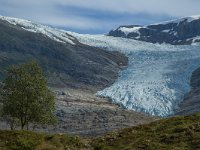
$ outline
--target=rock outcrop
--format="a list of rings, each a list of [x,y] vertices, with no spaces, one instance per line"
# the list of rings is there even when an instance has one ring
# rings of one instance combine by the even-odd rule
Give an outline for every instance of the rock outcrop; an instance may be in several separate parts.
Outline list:
[[[198,68],[198,69],[194,71],[192,75],[190,84],[191,86],[191,91],[187,94],[185,95],[184,99],[180,105],[176,113],[176,115],[187,115],[195,113],[200,112],[200,68]]]

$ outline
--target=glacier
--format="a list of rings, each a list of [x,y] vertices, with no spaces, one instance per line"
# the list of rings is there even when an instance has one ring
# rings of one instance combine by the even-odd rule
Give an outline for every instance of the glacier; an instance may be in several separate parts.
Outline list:
[[[144,112],[152,115],[164,117],[172,115],[177,108],[179,103],[183,100],[185,94],[190,91],[190,79],[193,71],[197,69],[200,65],[200,45],[187,45],[177,46],[166,44],[155,44],[128,39],[121,38],[115,37],[111,37],[104,35],[83,35],[75,33],[67,32],[77,38],[81,42],[85,44],[101,48],[112,51],[118,51],[125,54],[129,59],[129,63],[127,67],[120,72],[117,81],[112,85],[103,90],[98,92],[96,95],[109,98],[113,102],[119,104],[124,107],[128,109],[140,112]]]
[[[101,48],[110,51],[117,51],[123,53],[129,58],[129,65],[121,71],[118,78],[114,84],[97,93],[98,96],[107,97],[114,103],[116,103],[128,109],[136,111],[143,112],[153,115],[164,117],[172,115],[177,108],[179,103],[183,100],[185,94],[190,91],[190,79],[193,71],[197,69],[200,65],[200,46],[196,43],[193,45],[187,45],[178,46],[166,44],[154,44],[146,42],[136,41],[136,40],[117,37],[113,37],[104,35],[84,35],[37,24],[26,20],[0,16],[0,19],[15,25],[19,26],[26,31],[40,33],[58,42],[67,43],[74,45],[77,38],[81,43]],[[197,15],[194,19],[199,17]]]

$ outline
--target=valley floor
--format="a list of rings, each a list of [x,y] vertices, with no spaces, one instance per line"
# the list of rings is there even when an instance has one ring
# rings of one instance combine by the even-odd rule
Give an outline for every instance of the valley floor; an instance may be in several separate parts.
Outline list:
[[[58,118],[58,124],[54,126],[48,126],[38,127],[34,130],[37,131],[51,133],[63,133],[76,135],[91,136],[103,135],[104,134],[116,130],[127,127],[136,126],[136,125],[148,123],[158,119],[158,117],[154,117],[146,114],[127,110],[118,106],[118,105],[113,104],[106,99],[100,98],[95,96],[95,91],[75,89],[64,88],[66,89],[53,89],[57,95],[56,106],[56,114]],[[0,121],[0,129],[9,129],[5,122]]]

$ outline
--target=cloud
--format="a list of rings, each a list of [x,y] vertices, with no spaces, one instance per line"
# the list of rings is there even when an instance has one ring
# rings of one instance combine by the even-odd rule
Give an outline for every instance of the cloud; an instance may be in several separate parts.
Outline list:
[[[58,4],[59,3],[63,5],[74,6],[78,6],[87,8],[91,8],[100,10],[104,10],[123,13],[138,13],[142,12],[153,13],[158,13],[171,15],[176,16],[181,16],[192,15],[200,12],[199,5],[200,7],[200,1],[198,0],[58,0]]]
[[[95,33],[105,32],[111,29],[120,25],[131,24],[146,24],[158,22],[178,17],[191,15],[200,14],[200,0],[1,0],[0,5],[0,14],[10,16],[27,19],[34,21],[59,27],[63,27],[77,31],[83,32],[87,31],[97,32]]]

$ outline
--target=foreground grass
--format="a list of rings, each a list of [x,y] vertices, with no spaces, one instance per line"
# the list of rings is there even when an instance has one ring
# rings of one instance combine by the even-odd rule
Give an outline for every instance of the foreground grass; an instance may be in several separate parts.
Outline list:
[[[60,134],[54,135],[48,135],[43,133],[38,133],[27,131],[0,131],[0,150],[77,150],[91,149],[90,146],[86,145],[87,141],[86,140],[82,140],[78,137],[73,137],[65,135],[58,135]]]
[[[151,123],[147,125],[142,125],[135,127],[124,129],[118,132],[106,135],[106,136],[94,139],[93,143],[93,147],[96,147],[96,149],[117,150],[125,149],[126,150],[144,149],[153,150],[159,149],[174,150],[187,150],[200,149],[200,114],[196,114],[189,116],[182,116],[166,119],[161,120]]]
[[[75,137],[64,135],[51,135],[39,133],[30,132],[26,131],[0,131],[0,150],[63,150],[136,150],[141,149],[154,150],[158,149],[159,150],[165,149],[170,150],[181,150],[200,149],[200,114],[196,114],[189,116],[183,116],[166,119],[160,120],[146,125],[142,125],[135,127],[124,129],[117,132],[114,132],[101,137],[87,139]]]

